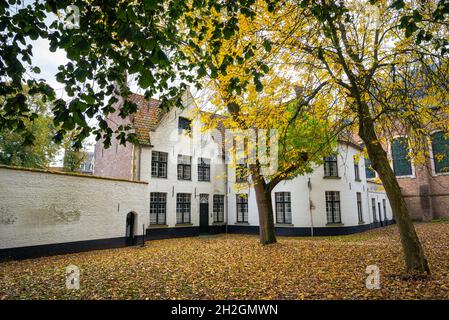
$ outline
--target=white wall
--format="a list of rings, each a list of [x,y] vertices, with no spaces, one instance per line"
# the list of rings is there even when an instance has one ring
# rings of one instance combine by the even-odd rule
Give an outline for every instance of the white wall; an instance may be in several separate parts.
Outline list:
[[[311,174],[280,182],[274,189],[272,193],[272,204],[275,211],[275,192],[291,192],[292,222],[293,227],[310,227],[313,218],[313,227],[325,227],[327,224],[325,194],[326,191],[340,191],[341,219],[342,225],[347,226],[355,226],[359,225],[356,193],[360,192],[362,196],[363,219],[365,224],[371,223],[372,221],[368,200],[368,191],[365,173],[365,166],[363,157],[359,157],[359,165],[360,181],[355,181],[354,160],[354,156],[358,154],[359,150],[347,144],[340,144],[338,148],[338,170],[339,178],[335,179],[324,178],[324,171],[323,166],[318,166]],[[229,220],[229,224],[236,224],[236,193],[249,193],[248,204],[249,209],[248,220],[249,225],[258,225],[258,214],[254,190],[253,188],[239,189],[233,182],[235,179],[235,169],[229,166],[229,192],[228,196]],[[309,208],[309,191],[308,184],[309,178],[312,186],[310,193],[310,199],[313,205],[312,214],[312,220]],[[384,191],[378,188],[376,195],[379,199],[386,198]],[[387,212],[389,212],[388,218],[391,219],[391,209],[387,199]]]
[[[72,175],[61,173],[51,173],[40,170],[23,170],[0,167],[0,248],[7,248],[100,239],[125,237],[126,215],[131,211],[137,214],[134,234],[142,235],[142,224],[148,225],[148,219],[149,205],[147,200],[148,184],[143,182],[134,182],[86,176]]]
[[[195,112],[192,100],[184,100],[185,109],[174,108],[163,116],[155,132],[151,132],[150,137],[152,148],[148,147],[142,149],[140,175],[141,180],[149,181],[149,187],[147,197],[147,203],[150,198],[150,192],[158,192],[167,193],[167,212],[166,217],[168,227],[176,227],[176,193],[191,193],[191,222],[193,226],[199,226],[199,194],[209,194],[209,224],[213,225],[213,194],[225,195],[225,188],[226,182],[224,161],[222,157],[221,144],[222,134],[217,130],[207,133],[200,132],[201,124]],[[167,178],[151,177],[151,151],[168,152]],[[191,181],[177,180],[177,160],[178,154],[192,156]],[[210,182],[198,181],[198,157],[211,158],[211,169]],[[192,125],[192,135],[180,134],[178,130],[178,121],[179,115],[190,119],[194,118]]]
[[[373,222],[372,199],[375,199],[376,205],[376,214],[379,220],[378,202],[380,203],[381,209],[381,215],[383,221],[384,219],[384,215],[383,200],[386,199],[386,212],[387,220],[393,220],[392,210],[387,196],[385,192],[384,187],[380,184],[375,183],[371,182],[368,182],[368,189],[367,200],[369,204],[369,221]]]

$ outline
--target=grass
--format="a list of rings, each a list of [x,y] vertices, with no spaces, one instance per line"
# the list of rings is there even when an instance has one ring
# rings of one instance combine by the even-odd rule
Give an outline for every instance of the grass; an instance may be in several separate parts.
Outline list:
[[[416,227],[426,252],[432,272],[431,278],[425,279],[403,280],[404,270],[402,250],[396,225],[363,233],[346,236],[310,238],[297,238],[279,237],[276,244],[265,246],[259,245],[257,236],[229,235],[148,241],[145,248],[140,247],[94,251],[82,253],[0,263],[0,299],[449,299],[449,222],[417,223]],[[80,290],[68,290],[65,286],[65,267],[71,264],[78,266],[81,272]],[[368,290],[365,285],[367,265],[378,265],[381,273],[381,288],[377,290]]]

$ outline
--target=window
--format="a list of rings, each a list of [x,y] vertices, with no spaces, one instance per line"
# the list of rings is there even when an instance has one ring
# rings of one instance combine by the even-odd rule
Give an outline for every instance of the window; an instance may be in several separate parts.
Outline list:
[[[375,198],[370,199],[372,200],[372,208],[373,220],[374,222],[378,222],[377,218],[376,209],[376,202]]]
[[[412,175],[412,168],[410,160],[408,156],[408,150],[407,139],[404,137],[400,137],[394,139],[392,143],[391,149],[393,161],[393,168],[396,176],[405,176]]]
[[[178,122],[178,130],[179,132],[186,131],[190,133],[191,131],[191,120],[183,117],[179,117]]]
[[[276,192],[275,195],[276,220],[276,223],[283,224],[288,224],[292,223],[291,208],[291,196],[290,192]]]
[[[166,223],[166,193],[161,193],[154,192],[150,193],[150,224],[161,225],[165,225]]]
[[[152,164],[151,171],[152,177],[165,178],[167,178],[167,163],[168,153],[155,151],[152,151]]]
[[[341,223],[340,202],[340,195],[339,191],[327,191],[325,192],[326,200],[326,204],[327,222],[330,223]]]
[[[437,132],[432,135],[431,138],[432,149],[435,173],[445,173],[449,172],[449,138],[445,137],[444,132]]]
[[[387,212],[386,203],[386,199],[384,199],[382,200],[383,204],[384,218],[385,221],[387,221]]]
[[[357,199],[357,203],[358,217],[359,223],[363,223],[363,217],[362,200],[362,194],[359,192],[356,193]]]
[[[191,219],[190,220],[191,212],[191,194],[187,193],[178,193],[177,196],[177,204],[176,208],[177,218],[177,224],[183,224],[190,223]]]
[[[237,222],[240,223],[247,223],[248,221],[248,198],[247,194],[238,194],[236,195],[237,203]]]
[[[371,160],[369,158],[365,158],[365,168],[366,178],[368,179],[377,177],[375,172],[371,166]]]
[[[324,176],[327,177],[338,177],[338,173],[337,156],[335,155],[330,155],[332,156],[324,157]]]
[[[216,223],[220,222],[224,222],[224,195],[214,195],[213,198],[213,221]]]
[[[378,202],[378,209],[379,217],[379,221],[382,221],[382,217],[381,206],[380,202]]]
[[[244,164],[237,164],[235,171],[236,173],[236,182],[238,183],[247,182],[247,178],[248,174],[247,166]]]
[[[191,156],[183,155],[178,155],[178,167],[177,165],[178,173],[178,180],[191,180]]]
[[[354,167],[355,179],[356,181],[360,181],[360,176],[359,165],[358,161],[354,156]]]
[[[206,158],[198,158],[198,181],[210,181],[210,159]]]

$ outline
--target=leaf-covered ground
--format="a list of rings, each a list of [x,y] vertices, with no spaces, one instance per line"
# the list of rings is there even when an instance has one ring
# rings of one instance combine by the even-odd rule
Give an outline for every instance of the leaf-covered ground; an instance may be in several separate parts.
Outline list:
[[[415,224],[432,269],[432,276],[425,280],[403,280],[404,271],[402,254],[396,225],[350,236],[310,238],[293,238],[279,237],[277,245],[259,246],[257,236],[229,235],[148,241],[145,247],[104,250],[27,260],[0,263],[0,299],[217,299],[437,299],[449,299],[449,222]],[[65,267],[71,264],[77,265],[81,271],[80,290],[67,290],[65,286]],[[367,265],[378,265],[381,273],[381,290],[367,290],[365,284]]]

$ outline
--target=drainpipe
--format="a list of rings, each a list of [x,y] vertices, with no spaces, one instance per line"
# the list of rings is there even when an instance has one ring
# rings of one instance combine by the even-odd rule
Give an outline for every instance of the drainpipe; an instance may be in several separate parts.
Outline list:
[[[229,224],[228,215],[228,211],[229,213],[228,207],[229,203],[228,198],[228,167],[225,160],[225,189],[226,207],[225,206],[226,213],[226,217],[225,232],[227,235],[228,231],[228,222]]]
[[[138,179],[140,182],[141,178],[141,160],[142,148],[140,144],[139,143],[138,156]]]
[[[367,199],[368,215],[368,222],[370,226],[369,229],[372,229],[373,227],[373,223],[371,222],[372,212],[370,212],[371,205],[370,198],[370,194],[369,190],[368,181],[366,183],[366,195]]]
[[[309,209],[310,218],[311,226],[311,237],[315,236],[314,235],[313,217],[312,213],[312,209],[311,194],[312,186],[310,176],[308,179],[308,199],[309,205],[308,203]]]

